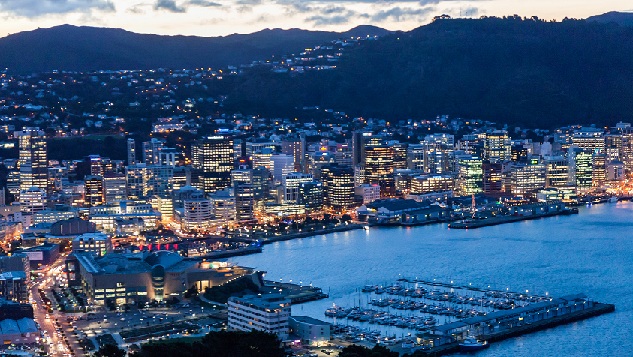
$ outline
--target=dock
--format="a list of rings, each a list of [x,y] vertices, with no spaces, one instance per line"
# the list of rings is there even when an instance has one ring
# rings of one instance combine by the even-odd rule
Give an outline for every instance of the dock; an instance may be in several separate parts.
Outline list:
[[[481,341],[484,347],[498,341],[609,313],[615,311],[615,305],[595,301],[581,293],[557,297],[529,294],[527,290],[523,293],[473,286],[418,279],[399,278],[395,283],[380,285],[365,285],[358,293],[366,295],[366,307],[362,304],[359,296],[359,306],[348,308],[336,305],[325,310],[325,316],[336,321],[346,320],[347,329],[340,337],[351,341],[364,340],[387,345],[394,352],[424,356],[440,356],[460,352],[460,344],[467,339]],[[350,322],[355,326],[355,321],[370,325],[387,325],[402,329],[402,340],[373,334],[368,335],[368,330],[349,330]]]
[[[525,215],[506,215],[480,219],[467,220],[451,223],[447,226],[450,228],[457,229],[473,229],[478,228],[522,221],[527,220],[531,220],[562,215],[578,214],[578,209],[567,209],[561,211],[553,212],[549,212],[541,214]]]
[[[315,287],[308,285],[302,285],[289,283],[277,282],[269,280],[264,280],[264,286],[261,288],[265,291],[280,293],[290,299],[291,304],[298,304],[323,299],[328,297],[328,294],[323,293],[321,288]]]

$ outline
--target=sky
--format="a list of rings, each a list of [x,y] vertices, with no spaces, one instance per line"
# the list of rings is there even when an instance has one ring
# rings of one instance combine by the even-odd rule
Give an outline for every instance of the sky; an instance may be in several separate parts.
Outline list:
[[[633,11],[633,2],[629,0],[0,0],[0,38],[18,32],[67,24],[119,28],[135,32],[174,35],[220,36],[236,33],[249,33],[268,28],[299,28],[313,30],[343,31],[358,25],[369,24],[393,30],[409,30],[430,22],[434,16],[446,14],[457,17],[503,16],[517,14],[521,16],[537,16],[543,19],[583,18],[611,11]]]

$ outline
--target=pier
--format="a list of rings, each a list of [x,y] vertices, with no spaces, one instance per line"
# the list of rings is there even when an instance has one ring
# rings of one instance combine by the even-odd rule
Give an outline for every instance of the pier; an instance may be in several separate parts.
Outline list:
[[[360,290],[368,296],[367,303],[368,307],[360,306],[349,308],[335,306],[325,311],[326,317],[369,324],[387,325],[402,329],[404,337],[400,340],[389,340],[380,336],[375,337],[375,343],[389,342],[389,348],[402,354],[406,353],[427,356],[440,356],[461,351],[461,344],[469,338],[480,343],[482,348],[498,341],[615,311],[615,305],[595,302],[583,294],[569,295],[557,298],[546,295],[529,295],[527,290],[522,293],[458,285],[425,280],[401,278],[391,285],[367,285]],[[367,339],[367,332],[361,332],[358,337],[347,335],[341,337],[349,340],[360,340]]]
[[[450,228],[457,229],[472,229],[509,223],[527,220],[531,220],[562,215],[578,214],[578,209],[566,209],[561,211],[549,212],[540,214],[522,215],[505,215],[487,218],[467,220],[451,223],[447,226]]]

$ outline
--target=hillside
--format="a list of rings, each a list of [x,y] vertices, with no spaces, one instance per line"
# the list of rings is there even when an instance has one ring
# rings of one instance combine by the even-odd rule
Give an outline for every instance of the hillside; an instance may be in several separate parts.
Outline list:
[[[64,25],[51,28],[18,33],[0,39],[0,67],[19,73],[47,71],[56,69],[80,71],[118,69],[188,68],[207,67],[217,68],[222,66],[246,64],[256,60],[267,59],[271,56],[297,52],[307,47],[325,43],[342,37],[387,34],[387,30],[371,26],[361,26],[342,33],[318,31],[269,29],[246,35],[235,34],[223,37],[167,36],[138,34],[120,29],[85,27]]]
[[[624,26],[633,26],[633,12],[618,12],[612,11],[614,12],[610,12],[600,15],[588,17],[587,21],[593,22],[608,23],[613,23]]]
[[[406,33],[395,33],[349,51],[336,70],[309,74],[301,77],[277,76],[264,72],[236,79],[230,98],[234,107],[279,114],[280,108],[299,108],[305,105],[319,105],[357,115],[398,119],[434,117],[439,114],[483,119],[529,127],[551,127],[578,122],[612,124],[619,120],[631,120],[633,115],[633,28],[575,20],[552,22],[514,18],[490,18],[471,20],[440,20]],[[266,88],[285,88],[280,92],[268,92]]]

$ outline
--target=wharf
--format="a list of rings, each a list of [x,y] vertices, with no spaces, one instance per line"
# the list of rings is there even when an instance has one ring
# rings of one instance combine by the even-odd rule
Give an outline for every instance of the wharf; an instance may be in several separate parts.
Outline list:
[[[612,304],[596,303],[590,308],[589,308],[542,320],[524,323],[502,330],[486,334],[475,336],[480,340],[484,340],[490,343],[501,341],[510,338],[519,336],[578,321],[608,313],[615,312],[615,305]],[[419,349],[415,351],[415,355],[424,356],[442,356],[460,352],[459,342],[454,342],[427,349]]]
[[[267,237],[262,239],[261,241],[263,245],[270,244],[280,241],[285,241],[294,239],[299,238],[304,238],[331,233],[348,231],[353,230],[360,229],[364,227],[364,225],[358,224],[348,224],[335,227],[310,231],[285,234],[279,236]]]
[[[263,252],[261,246],[248,246],[248,247],[226,250],[222,250],[211,252],[207,254],[198,256],[188,257],[188,259],[193,260],[216,259],[232,257],[237,256],[241,256],[259,253]]]
[[[457,229],[471,229],[498,225],[506,223],[511,223],[526,220],[531,220],[562,215],[578,214],[578,209],[565,209],[565,210],[540,214],[527,215],[523,216],[500,216],[482,219],[469,220],[451,223],[447,226],[450,228]]]

